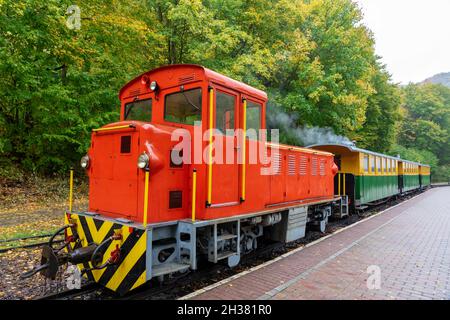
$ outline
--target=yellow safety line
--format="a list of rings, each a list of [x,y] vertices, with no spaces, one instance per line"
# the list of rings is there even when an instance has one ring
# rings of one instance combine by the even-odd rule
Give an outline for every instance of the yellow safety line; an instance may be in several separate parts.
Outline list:
[[[112,241],[106,250],[103,256],[105,258],[102,260],[102,264],[106,262],[107,259],[109,259],[111,252],[116,249],[116,245],[119,244],[119,246],[125,242],[130,234],[129,229],[129,227],[124,225],[121,229],[122,229],[122,240],[116,240]],[[93,274],[95,280],[98,281],[106,270],[106,268],[101,269],[97,270],[92,270],[92,274]]]
[[[73,170],[70,170],[70,180],[69,185],[70,183],[69,198],[69,213],[73,212],[72,211],[73,199]]]
[[[100,229],[101,230],[97,230],[96,225],[95,227],[94,219],[89,217],[86,217],[87,224],[91,233],[94,242],[98,243],[102,242],[113,225],[113,223],[109,221],[104,221]]]
[[[137,287],[146,282],[146,270],[144,270],[134,284],[131,288],[130,291],[134,290]]]
[[[133,248],[126,256],[114,274],[108,282],[106,286],[115,292],[120,284],[128,274],[132,268],[136,263],[141,256],[145,252],[146,248],[146,232],[144,235],[140,237],[136,244],[135,244]]]
[[[196,216],[196,191],[197,177],[197,173],[195,169],[193,171],[192,194],[192,222],[195,222]]]
[[[131,128],[131,126],[129,125],[122,125],[120,126],[116,126],[101,128],[93,129],[92,131],[94,132],[107,131],[120,129]]]
[[[246,193],[246,124],[246,119],[247,101],[245,98],[243,101],[243,132],[242,153],[242,168],[241,197],[241,201],[245,201]]]
[[[143,224],[145,228],[147,225],[148,207],[148,198],[149,180],[149,172],[148,169],[145,173],[145,178],[144,197],[144,205]]]
[[[213,135],[213,94],[214,92],[212,88],[209,91],[209,131],[210,129],[209,136],[209,157],[208,162],[209,160],[208,167],[208,182],[207,203],[209,205],[211,205],[212,201],[212,157]]]

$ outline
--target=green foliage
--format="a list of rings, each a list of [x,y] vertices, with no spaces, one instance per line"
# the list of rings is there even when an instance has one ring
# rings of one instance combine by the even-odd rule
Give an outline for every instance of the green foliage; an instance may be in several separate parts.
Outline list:
[[[432,84],[411,84],[403,89],[405,104],[403,108],[403,119],[398,137],[398,143],[406,150],[422,150],[434,155],[436,161],[432,162],[425,160],[421,162],[433,164],[432,173],[435,179],[446,179],[450,174],[449,166],[450,162],[450,89],[442,85]]]
[[[437,154],[442,163],[448,163],[448,131],[449,117],[441,112],[448,103],[448,92],[438,87],[425,95],[415,94],[416,88],[406,89],[405,125],[399,127],[399,108],[402,98],[398,87],[391,83],[390,77],[375,54],[373,36],[361,22],[361,11],[352,0],[227,0],[191,0],[117,1],[87,0],[78,4],[81,9],[81,30],[72,30],[67,27],[67,8],[74,2],[66,0],[0,0],[0,155],[6,165],[18,164],[29,171],[49,174],[60,173],[77,164],[89,145],[91,129],[118,120],[119,102],[116,95],[124,84],[140,73],[164,64],[183,63],[197,63],[267,91],[270,100],[292,115],[294,126],[321,127],[357,141],[360,146],[382,152],[390,149],[400,129],[401,136],[397,143],[408,148],[425,149]],[[298,137],[285,137],[293,144]],[[422,100],[428,101],[424,110]]]
[[[0,93],[0,117],[1,129],[0,154],[22,164],[28,170],[46,173],[56,173],[66,170],[75,164],[88,147],[91,128],[118,120],[118,105],[117,92],[126,81],[144,68],[155,67],[149,61],[146,49],[149,44],[146,24],[123,11],[118,1],[109,6],[97,1],[91,1],[82,8],[84,15],[81,30],[71,30],[66,25],[66,11],[71,1],[43,0],[2,1],[0,13],[0,85],[2,89]],[[142,8],[134,5],[130,7],[137,10]]]

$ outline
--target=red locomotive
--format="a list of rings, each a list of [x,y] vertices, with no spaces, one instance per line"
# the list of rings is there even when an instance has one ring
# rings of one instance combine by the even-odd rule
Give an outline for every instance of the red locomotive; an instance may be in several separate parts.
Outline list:
[[[189,269],[196,270],[199,258],[215,263],[225,259],[231,267],[238,264],[240,256],[255,249],[260,237],[287,242],[296,240],[304,236],[307,223],[317,225],[323,229],[333,209],[333,204],[341,204],[342,198],[334,196],[334,177],[338,170],[331,153],[265,142],[264,135],[249,135],[264,129],[267,95],[263,92],[198,65],[170,65],[147,72],[125,85],[120,92],[121,110],[121,121],[93,130],[91,147],[80,163],[88,174],[90,183],[89,208],[88,212],[66,212],[66,225],[59,231],[67,233],[65,251],[53,248],[52,242],[43,252],[42,265],[27,274],[31,275],[38,271],[50,278],[54,277],[59,265],[68,262],[78,265],[85,276],[120,294],[124,294],[153,278]]]

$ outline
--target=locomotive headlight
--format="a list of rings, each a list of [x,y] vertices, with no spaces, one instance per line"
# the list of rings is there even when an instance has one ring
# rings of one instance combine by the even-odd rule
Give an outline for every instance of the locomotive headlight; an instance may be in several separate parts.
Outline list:
[[[148,167],[149,163],[149,159],[148,155],[144,152],[138,158],[137,166],[141,169],[144,169]]]
[[[150,89],[153,91],[157,91],[158,87],[158,85],[156,81],[152,81],[150,84]]]
[[[86,155],[82,157],[80,161],[80,164],[82,168],[87,169],[89,167],[90,159],[88,155]]]

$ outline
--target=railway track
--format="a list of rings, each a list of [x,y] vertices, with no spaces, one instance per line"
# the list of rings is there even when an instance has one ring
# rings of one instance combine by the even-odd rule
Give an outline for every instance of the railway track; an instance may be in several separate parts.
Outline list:
[[[335,232],[340,229],[367,218],[392,206],[407,200],[416,195],[417,191],[406,195],[400,198],[394,198],[387,202],[363,211],[358,215],[349,216],[344,219],[330,221],[326,232],[322,233],[315,231],[308,231],[305,237],[293,243],[286,244],[280,243],[269,243],[243,257],[241,263],[238,267],[231,269],[224,265],[219,264],[211,265],[207,263],[199,266],[199,270],[195,272],[187,272],[178,276],[161,283],[154,279],[147,284],[128,294],[122,297],[117,296],[113,293],[103,289],[94,283],[91,283],[78,290],[71,290],[39,297],[38,300],[65,300],[76,299],[91,294],[97,290],[100,294],[94,298],[102,300],[149,300],[176,299],[217,282],[282,255]]]
[[[52,236],[52,234],[42,234],[44,235],[39,235],[23,237],[15,238],[6,239],[2,239],[1,238],[0,243],[14,242],[18,241],[22,241],[32,239],[43,238]]]
[[[39,247],[43,246],[49,243],[47,242],[49,241],[43,241],[39,242],[36,242],[18,245],[19,246],[6,247],[0,248],[0,253],[6,252],[11,250],[22,249],[27,249]],[[26,241],[32,239],[37,239],[42,238],[49,237],[52,235],[47,235],[43,236],[34,236],[21,238],[5,239],[1,241],[0,240],[0,244],[2,243],[6,243],[17,242]],[[53,243],[60,243],[64,242],[64,240],[54,240]]]
[[[89,283],[84,285],[79,289],[72,289],[64,291],[48,294],[43,296],[37,297],[32,300],[73,300],[79,297],[81,297],[86,296],[102,289],[98,284],[94,283]]]

